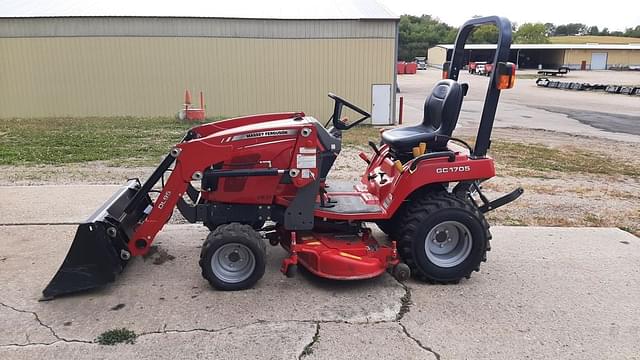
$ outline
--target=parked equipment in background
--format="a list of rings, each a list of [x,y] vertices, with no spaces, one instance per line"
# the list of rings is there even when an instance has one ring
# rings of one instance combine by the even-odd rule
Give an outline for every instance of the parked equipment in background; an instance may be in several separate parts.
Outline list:
[[[640,95],[640,87],[625,85],[617,85],[595,84],[586,83],[568,82],[553,81],[546,78],[538,78],[535,84],[539,87],[571,90],[588,91],[601,91],[612,94],[633,95]]]
[[[493,65],[492,63],[484,62],[469,62],[468,67],[469,73],[473,74],[486,76],[490,76],[493,70]]]
[[[416,74],[417,72],[417,63],[413,62],[407,62],[405,66],[405,74]]]
[[[417,65],[417,69],[420,70],[426,70],[427,68],[427,66],[426,57],[415,57],[414,61]]]
[[[494,67],[493,63],[487,63],[479,69],[477,73],[481,75],[490,76],[491,76]]]
[[[171,149],[158,167],[144,183],[132,179],[80,226],[65,260],[43,293],[45,299],[102,286],[114,280],[133,257],[146,254],[176,207],[188,222],[203,224],[211,231],[202,245],[199,261],[203,276],[214,287],[221,290],[238,290],[253,287],[265,273],[267,242],[287,250],[280,271],[287,276],[294,276],[298,264],[317,276],[333,279],[350,280],[376,277],[387,271],[402,282],[411,275],[423,282],[456,283],[478,270],[490,248],[491,235],[484,214],[517,199],[524,191],[520,188],[491,202],[482,192],[481,183],[495,176],[495,162],[487,153],[500,92],[514,86],[516,65],[508,62],[511,39],[511,23],[503,17],[474,18],[462,26],[456,40],[452,61],[445,65],[447,78],[437,82],[426,100],[422,124],[383,131],[379,139],[369,141],[370,152],[358,154],[365,169],[358,182],[343,182],[330,179],[330,171],[341,150],[343,132],[352,130],[371,116],[367,111],[334,94],[328,94],[333,102],[333,114],[323,126],[318,120],[301,112],[292,112],[247,116],[195,126]],[[494,61],[497,66],[490,79],[474,147],[452,135],[469,85],[458,81],[466,40],[475,27],[494,23],[500,33]],[[348,121],[341,114],[345,107],[358,114],[359,119]],[[388,237],[374,235],[374,222]]]
[[[199,108],[192,107],[192,100],[190,91],[185,89],[184,105],[183,103],[184,108],[179,111],[177,115],[177,118],[182,121],[204,121],[206,117],[205,110],[204,100],[204,96],[201,90],[199,94],[200,106]]]
[[[416,74],[418,66],[418,64],[414,62],[397,62],[396,68],[397,70],[397,74]]]
[[[477,66],[477,63],[475,62],[469,62],[469,64],[467,66],[468,71],[470,74],[474,74]]]
[[[550,76],[563,76],[567,74],[570,70],[568,67],[561,67],[556,70],[539,70],[538,73],[539,75]]]

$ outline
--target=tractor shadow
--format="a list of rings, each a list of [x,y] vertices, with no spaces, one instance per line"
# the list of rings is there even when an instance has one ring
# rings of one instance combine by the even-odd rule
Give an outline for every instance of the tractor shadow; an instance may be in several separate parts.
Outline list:
[[[394,285],[401,286],[386,272],[374,278],[355,280],[338,280],[319,277],[302,266],[299,266],[295,277],[305,282],[305,286],[311,286],[318,290],[335,293],[342,293],[344,294],[352,292],[361,294],[365,290],[375,291],[378,287]]]

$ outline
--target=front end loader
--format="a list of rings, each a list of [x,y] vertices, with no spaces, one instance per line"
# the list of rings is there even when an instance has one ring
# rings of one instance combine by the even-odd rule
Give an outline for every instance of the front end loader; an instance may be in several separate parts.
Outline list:
[[[172,148],[158,167],[144,183],[132,179],[82,224],[60,269],[43,292],[44,299],[100,287],[112,282],[132,258],[147,253],[157,235],[169,220],[175,208],[191,223],[201,223],[211,230],[203,244],[199,262],[203,275],[213,287],[222,290],[240,290],[254,286],[265,273],[267,242],[287,250],[281,269],[284,275],[293,276],[300,265],[319,277],[342,280],[364,279],[378,276],[387,271],[400,280],[413,276],[426,282],[455,283],[477,271],[490,247],[489,225],[482,214],[515,200],[523,193],[521,188],[491,202],[482,194],[480,183],[495,176],[494,160],[486,156],[500,91],[514,86],[515,66],[507,61],[512,36],[509,20],[497,17],[471,19],[460,30],[451,62],[445,65],[445,75],[425,101],[424,116],[421,124],[384,131],[376,142],[369,142],[371,153],[361,153],[360,158],[365,169],[359,181],[352,183],[330,180],[330,170],[341,150],[343,132],[349,131],[370,117],[369,113],[337,95],[329,94],[334,103],[333,114],[325,126],[301,111],[247,116],[195,126]],[[496,24],[500,34],[494,62],[496,70],[492,73],[474,147],[452,136],[468,86],[458,81],[458,73],[462,67],[464,43],[474,27],[488,23]],[[358,120],[349,123],[341,117],[345,107],[360,115]],[[379,236],[372,224],[376,224],[388,236]]]

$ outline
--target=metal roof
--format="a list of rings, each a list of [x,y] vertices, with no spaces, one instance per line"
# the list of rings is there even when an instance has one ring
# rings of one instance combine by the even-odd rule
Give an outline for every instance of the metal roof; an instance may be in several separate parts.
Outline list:
[[[562,50],[580,49],[597,50],[640,50],[640,44],[634,43],[629,44],[512,44],[510,49],[519,50],[517,49],[526,50],[538,49],[545,50],[551,50],[555,49]],[[477,50],[489,50],[497,48],[495,44],[466,44],[464,49]],[[454,44],[441,44],[434,47],[441,47],[447,49],[454,49]]]
[[[397,20],[398,16],[375,0],[241,0],[231,1],[197,0],[170,1],[154,0],[1,0],[0,5],[0,18],[80,17],[162,17],[215,18],[264,19],[330,19]]]

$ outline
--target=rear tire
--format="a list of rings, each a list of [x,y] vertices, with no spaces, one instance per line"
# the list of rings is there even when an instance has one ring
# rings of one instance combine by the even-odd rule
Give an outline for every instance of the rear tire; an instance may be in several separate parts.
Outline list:
[[[486,252],[489,248],[490,235],[489,226],[484,217],[473,204],[452,194],[439,192],[427,194],[421,199],[413,203],[409,209],[402,236],[398,246],[400,255],[410,268],[413,276],[423,281],[433,283],[457,283],[463,278],[469,278],[473,271],[479,271],[480,262],[486,261]]]
[[[266,245],[261,235],[250,226],[237,223],[231,223],[218,226],[215,230],[208,235],[203,245],[199,262],[203,276],[215,289],[226,291],[240,290],[250,288],[256,284],[264,275],[266,264]]]
[[[396,223],[393,218],[392,219],[384,220],[378,220],[377,219],[376,224],[380,230],[389,236],[393,239],[397,239],[397,232],[398,234]]]

